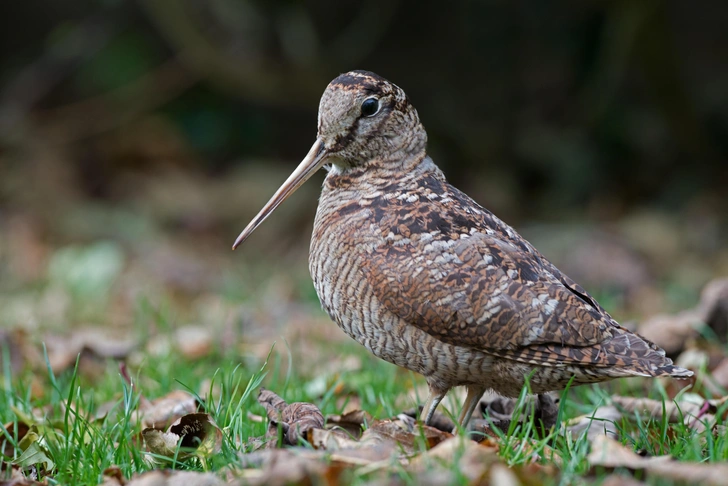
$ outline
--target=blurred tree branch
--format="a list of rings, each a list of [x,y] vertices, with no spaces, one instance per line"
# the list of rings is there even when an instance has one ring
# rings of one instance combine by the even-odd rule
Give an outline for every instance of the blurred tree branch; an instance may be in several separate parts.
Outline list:
[[[60,107],[39,112],[36,116],[41,123],[41,129],[54,143],[67,143],[116,128],[131,121],[140,115],[160,106],[175,98],[198,81],[197,75],[188,71],[177,59],[173,58],[135,80],[115,90]]]
[[[328,76],[323,73],[323,69],[315,65],[292,69],[282,67],[266,60],[236,59],[226,56],[221,48],[204,36],[185,7],[185,2],[177,0],[141,0],[140,5],[157,28],[173,49],[178,52],[180,61],[191,70],[226,92],[239,98],[260,100],[273,105],[311,106],[321,89],[328,81]]]
[[[55,87],[73,73],[76,68],[99,52],[120,29],[120,23],[111,21],[108,14],[90,16],[67,30],[67,34],[56,41],[37,59],[24,67],[14,77],[0,92],[0,136],[5,140],[13,140],[21,136],[28,122],[28,117],[33,108]]]
[[[191,70],[226,92],[239,98],[275,105],[310,107],[316,103],[322,89],[334,75],[329,64],[348,64],[351,69],[358,68],[357,64],[375,49],[391,24],[398,10],[399,1],[380,0],[363,4],[354,19],[344,27],[335,39],[322,49],[316,44],[316,35],[307,13],[300,8],[290,7],[274,19],[283,47],[287,49],[291,63],[281,63],[249,55],[238,57],[227,55],[224,46],[217,45],[204,34],[187,7],[185,1],[173,0],[141,0],[140,5],[171,47],[179,53],[179,59]],[[309,51],[295,58],[297,43],[311,44]],[[243,43],[251,41],[240,37],[239,32],[236,39]],[[249,10],[255,8],[249,4],[245,7]]]

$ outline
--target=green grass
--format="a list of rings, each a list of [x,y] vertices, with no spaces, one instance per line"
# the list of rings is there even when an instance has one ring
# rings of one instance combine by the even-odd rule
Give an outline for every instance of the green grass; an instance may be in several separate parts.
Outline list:
[[[256,400],[260,385],[272,390],[289,402],[304,401],[315,403],[324,415],[339,414],[354,399],[376,419],[390,418],[425,401],[425,395],[412,399],[412,391],[425,385],[422,377],[376,359],[352,340],[340,341],[336,324],[328,322],[325,334],[336,343],[322,342],[310,349],[271,339],[262,346],[272,350],[267,357],[239,346],[227,346],[195,359],[185,359],[173,346],[161,353],[136,352],[126,360],[131,383],[121,374],[118,361],[80,358],[73,367],[55,376],[50,367],[14,366],[7,345],[2,350],[2,389],[0,393],[0,419],[4,424],[5,462],[32,464],[43,458],[47,464],[39,469],[24,468],[50,484],[96,484],[103,480],[105,469],[117,466],[125,477],[160,468],[223,472],[240,468],[240,454],[251,450],[251,439],[264,436],[268,425],[255,418],[266,414]],[[142,401],[159,398],[175,390],[186,390],[197,397],[222,431],[221,451],[207,458],[150,458],[141,435],[142,427],[135,415]],[[538,484],[577,484],[587,475],[589,481],[598,484],[614,471],[592,469],[586,460],[590,445],[588,439],[555,432],[539,439],[533,416],[520,425],[513,421],[509,430],[498,436],[500,461],[514,468],[525,467],[538,455],[540,464],[553,467],[553,472],[531,478]],[[680,461],[715,463],[728,462],[728,437],[634,414],[616,422],[622,444],[648,455],[670,454]],[[170,296],[148,297],[142,292],[128,313],[133,316],[131,330],[144,343],[169,337],[180,323],[193,321],[212,326],[203,310],[197,312]],[[669,402],[668,394],[659,381],[634,379],[569,389],[562,397],[560,421],[590,414],[613,395],[646,397]],[[60,275],[55,277],[73,298],[65,317],[68,323],[92,321],[103,327],[112,319],[113,285],[121,264],[99,277],[103,284],[88,288],[79,286],[80,279],[66,282]],[[251,284],[244,288],[226,279],[217,295],[235,305],[259,298]],[[310,283],[295,278],[294,293],[304,300],[303,311],[321,319],[314,293],[309,292]],[[419,479],[394,460],[387,476],[405,484],[415,484]],[[356,484],[380,477],[381,472],[362,470],[345,472],[344,478]],[[450,396],[438,410],[457,415],[460,404]],[[448,466],[458,482],[467,482],[456,459]],[[43,286],[36,286],[24,293],[16,288],[19,298],[43,295]],[[354,356],[361,364],[350,370],[337,366],[348,356]],[[56,258],[57,274],[76,264]],[[18,441],[23,423],[33,427],[24,441]],[[243,335],[243,344],[260,346],[260,342]],[[647,478],[650,484],[665,484],[664,479]],[[9,468],[0,471],[0,480],[9,478]],[[418,441],[421,452],[427,449],[423,440]],[[725,416],[727,404],[716,415]],[[524,402],[527,394],[525,389],[520,400]],[[69,260],[81,258],[69,253]],[[5,304],[14,297],[5,295]]]
[[[34,400],[26,379],[5,374],[3,391],[0,395],[0,416],[4,424],[34,423],[44,452],[54,465],[45,478],[52,484],[92,484],[102,481],[105,468],[117,465],[126,477],[157,467],[198,470],[221,470],[238,467],[238,453],[246,451],[247,439],[265,435],[265,424],[251,420],[249,413],[265,415],[255,399],[260,384],[277,392],[288,401],[309,401],[318,405],[324,414],[340,413],[345,401],[337,406],[336,389],[345,382],[344,392],[360,398],[362,407],[376,418],[390,417],[413,405],[402,391],[422,379],[370,357],[356,346],[345,346],[363,360],[362,370],[345,373],[326,385],[322,393],[311,394],[313,377],[301,372],[301,363],[288,366],[286,353],[274,351],[268,362],[250,366],[240,365],[240,357],[217,354],[195,361],[180,360],[173,354],[147,357],[133,373],[134,386],[130,387],[118,372],[115,361],[105,361],[106,372],[93,384],[85,383],[77,367],[56,377],[49,369],[45,381],[49,388],[43,400]],[[160,466],[145,460],[145,449],[140,436],[140,425],[131,419],[142,395],[151,399],[179,388],[204,393],[199,386],[209,382],[209,396],[215,386],[220,391],[203,405],[223,431],[222,452],[207,461],[196,459],[181,461],[168,460]],[[638,417],[633,420],[624,419],[617,423],[624,445],[651,455],[670,454],[683,461],[720,462],[728,460],[728,438],[708,433],[697,433],[685,426]],[[590,471],[585,458],[590,448],[586,438],[553,433],[542,439],[535,438],[533,417],[524,424],[513,424],[502,437],[501,459],[510,466],[526,465],[532,461],[534,453],[545,457],[547,449],[552,450],[559,463],[559,475],[546,479],[554,484],[569,484]],[[566,418],[589,413],[609,397],[605,387],[592,386],[572,389],[563,396],[562,413]],[[649,389],[649,397],[665,399],[664,391],[656,381]],[[394,467],[392,473],[406,483],[414,480],[405,469]],[[99,406],[110,401],[115,405],[102,417],[95,417]],[[619,382],[612,387],[629,394],[635,387],[628,382]],[[11,426],[5,438],[12,444],[17,431]],[[368,477],[352,474],[350,479],[356,482]]]

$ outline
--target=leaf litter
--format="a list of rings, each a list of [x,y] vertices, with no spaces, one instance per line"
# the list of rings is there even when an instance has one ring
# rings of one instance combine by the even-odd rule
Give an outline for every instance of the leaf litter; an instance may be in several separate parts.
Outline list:
[[[321,362],[313,367],[321,371],[309,384],[309,396],[321,396],[329,389],[350,404],[345,413],[327,416],[312,402],[287,402],[272,391],[261,388],[258,399],[266,417],[247,409],[244,414],[267,423],[264,436],[232,437],[206,412],[219,393],[205,399],[181,389],[153,399],[142,394],[123,366],[151,351],[190,360],[200,360],[237,339],[227,337],[218,344],[215,330],[198,325],[174,326],[168,334],[152,327],[142,341],[129,330],[85,325],[65,334],[54,331],[45,335],[48,362],[24,331],[3,331],[0,338],[8,344],[10,372],[13,376],[26,367],[42,371],[48,363],[55,374],[74,367],[79,356],[78,372],[88,377],[109,362],[122,362],[122,376],[139,397],[128,418],[139,427],[139,438],[129,438],[141,450],[145,443],[152,471],[138,472],[127,479],[129,472],[113,466],[103,471],[103,484],[284,484],[301,482],[339,484],[355,479],[377,483],[415,482],[427,485],[454,482],[465,484],[539,484],[547,478],[559,477],[562,460],[550,445],[561,438],[577,441],[583,436],[590,446],[586,480],[600,469],[645,473],[630,481],[654,477],[717,484],[728,475],[723,464],[680,462],[667,455],[645,457],[626,444],[633,444],[641,423],[665,423],[670,427],[684,427],[698,434],[725,436],[726,394],[728,358],[716,342],[726,343],[728,282],[725,278],[707,285],[696,308],[646,322],[638,331],[663,344],[676,359],[685,362],[700,375],[687,394],[671,382],[666,382],[667,401],[612,394],[601,406],[562,423],[558,430],[514,438],[507,435],[515,429],[524,428],[540,414],[558,413],[558,399],[544,408],[531,398],[521,402],[487,394],[480,403],[480,415],[473,420],[468,437],[452,436],[453,423],[449,416],[438,412],[431,428],[416,421],[420,410],[414,409],[389,418],[376,418],[355,406],[360,401],[354,390],[336,384],[342,381],[341,371],[362,369],[358,358],[345,358],[336,368],[325,362],[326,353],[309,353]],[[50,410],[16,411],[17,421],[5,424],[2,444],[4,479],[9,484],[36,484],[34,480],[54,476],[54,445],[62,431],[57,420],[49,420]],[[215,473],[169,470],[167,459],[205,465],[223,453],[225,440],[242,447],[235,460]],[[110,247],[93,247],[87,252],[72,250],[56,258],[58,269],[79,258],[87,268],[101,253],[117,251]],[[293,330],[309,344],[315,345],[308,332],[311,320],[301,313],[285,311],[281,317],[297,316]],[[66,405],[63,401],[61,410],[71,409],[70,420],[102,421],[113,418],[105,414],[83,412],[79,404]],[[74,294],[91,292],[80,279],[63,280],[60,270],[55,280]],[[121,271],[120,264],[111,265],[96,277],[106,292],[111,284],[111,275]],[[236,312],[208,297],[204,308],[216,307],[227,327],[236,321],[223,317]],[[513,461],[513,450],[521,450],[525,460]]]

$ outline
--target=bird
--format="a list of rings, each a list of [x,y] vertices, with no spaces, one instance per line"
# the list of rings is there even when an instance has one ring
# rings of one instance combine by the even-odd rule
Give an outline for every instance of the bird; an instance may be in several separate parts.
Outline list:
[[[490,390],[507,397],[518,397],[526,383],[539,396],[568,387],[630,376],[688,378],[693,372],[674,365],[659,346],[619,325],[587,291],[558,269],[514,229],[451,184],[427,153],[427,132],[404,90],[373,72],[358,70],[338,75],[326,88],[319,103],[317,137],[306,157],[236,239],[234,250],[287,198],[321,168],[327,169],[313,226],[309,256],[309,270],[322,307],[334,322],[347,334],[379,358],[424,376],[430,390],[419,419],[429,425],[439,404],[452,388],[463,385],[468,392],[456,423],[465,428],[485,391]]]

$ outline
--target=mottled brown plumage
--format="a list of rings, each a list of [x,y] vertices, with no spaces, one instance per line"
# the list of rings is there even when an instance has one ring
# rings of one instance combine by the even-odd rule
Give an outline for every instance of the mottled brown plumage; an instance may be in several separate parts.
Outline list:
[[[316,216],[310,250],[310,271],[323,308],[342,329],[378,357],[424,375],[431,391],[422,415],[427,423],[450,387],[465,385],[469,394],[458,421],[465,426],[483,391],[490,388],[506,396],[518,396],[528,376],[533,393],[562,389],[572,380],[573,384],[593,383],[623,376],[689,376],[693,373],[675,366],[658,346],[621,327],[586,291],[559,270],[509,226],[450,184],[425,152],[427,136],[415,109],[399,87],[370,72],[354,71],[339,76],[326,88],[319,106],[318,139],[304,161],[235,242],[238,246],[284,199],[325,163],[328,169]]]

